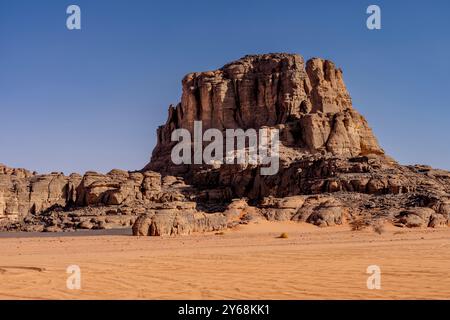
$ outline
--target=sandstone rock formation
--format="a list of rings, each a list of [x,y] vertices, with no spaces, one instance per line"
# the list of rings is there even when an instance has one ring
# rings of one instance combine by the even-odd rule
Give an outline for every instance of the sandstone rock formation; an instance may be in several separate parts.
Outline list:
[[[106,175],[90,172],[65,176],[59,172],[41,176],[23,169],[12,169],[0,165],[0,230],[49,231],[133,227],[133,234],[145,236],[184,235],[194,232],[217,231],[257,219],[302,221],[323,227],[352,222],[362,218],[369,223],[388,220],[398,226],[413,227],[440,227],[448,225],[450,217],[450,173],[425,166],[403,166],[384,154],[366,120],[355,110],[343,80],[343,73],[331,61],[315,58],[306,62],[298,55],[283,53],[247,56],[215,71],[188,74],[182,81],[183,92],[181,102],[176,106],[170,106],[167,123],[158,129],[156,146],[150,163],[140,172],[112,171]],[[202,121],[203,129],[215,128],[219,130],[273,128],[279,130],[281,143],[279,151],[280,166],[277,175],[261,175],[260,165],[175,165],[169,156],[175,143],[170,140],[173,129],[183,128],[193,133],[194,121]]]
[[[364,215],[372,218],[384,217],[402,226],[442,226],[449,222],[448,212],[450,173],[423,166],[402,166],[384,154],[366,120],[353,108],[351,99],[343,80],[343,73],[330,61],[314,58],[306,62],[299,55],[285,54],[268,54],[247,56],[216,71],[189,74],[183,80],[183,92],[181,102],[175,107],[170,107],[167,123],[158,129],[158,141],[150,163],[144,168],[180,176],[198,189],[197,198],[202,202],[214,204],[221,201],[245,197],[268,219],[305,221],[324,226],[340,224],[347,219],[352,220]],[[203,129],[216,128],[222,131],[229,128],[256,129],[267,127],[279,129],[281,142],[279,154],[281,167],[277,175],[261,176],[258,166],[224,165],[218,167],[207,165],[174,165],[170,158],[170,152],[174,145],[170,138],[173,129],[184,128],[192,133],[194,121],[202,121]],[[429,215],[419,216],[424,222],[412,222],[419,215],[405,214],[410,208],[427,207]],[[280,202],[293,196],[303,201],[300,207],[280,207]]]
[[[174,143],[170,141],[173,129],[184,128],[193,133],[194,120],[202,121],[203,129],[214,128],[221,130],[238,128],[245,129],[258,129],[266,126],[280,128],[283,144],[306,153],[327,153],[343,156],[353,156],[383,153],[365,119],[353,109],[351,99],[343,81],[341,70],[336,68],[332,62],[316,58],[310,60],[305,64],[301,56],[289,54],[269,54],[261,55],[247,56],[216,71],[188,74],[183,80],[183,92],[181,102],[176,107],[170,106],[168,122],[158,129],[156,146],[151,162],[145,169],[174,173],[180,170],[167,161]]]
[[[21,169],[11,169],[1,165],[0,170],[0,225],[5,229],[32,231],[58,231],[66,229],[99,229],[123,227],[130,227],[137,216],[153,208],[170,207],[177,201],[185,199],[185,194],[189,194],[189,187],[185,185],[181,179],[167,176],[163,178],[157,172],[129,172],[118,170],[113,170],[105,175],[92,172],[88,172],[83,176],[75,174],[68,176],[58,173],[54,173],[47,175],[40,175]]]

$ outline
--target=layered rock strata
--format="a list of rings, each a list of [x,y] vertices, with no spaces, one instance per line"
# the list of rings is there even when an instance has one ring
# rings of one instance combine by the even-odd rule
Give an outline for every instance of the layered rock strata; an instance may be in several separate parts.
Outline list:
[[[83,176],[76,174],[66,176],[60,173],[41,175],[22,169],[12,169],[0,165],[0,230],[51,231],[132,227],[135,235],[166,236],[218,231],[257,219],[297,221],[311,223],[321,227],[360,222],[366,225],[387,221],[402,227],[443,227],[450,223],[450,173],[425,166],[402,166],[384,153],[367,122],[353,107],[351,98],[343,81],[343,72],[330,61],[314,58],[306,62],[298,55],[281,53],[248,56],[226,65],[220,70],[188,74],[182,81],[182,99],[178,105],[169,107],[168,121],[157,130],[157,143],[150,162],[141,172],[112,171],[105,175],[89,171]],[[194,121],[201,121],[203,130],[214,128],[224,133],[228,129],[278,129],[280,134],[279,169],[275,175],[262,175],[259,164],[188,164],[176,165],[171,158],[171,151],[175,144],[171,138],[174,129],[185,129],[194,135]]]
[[[169,116],[166,124],[158,129],[158,139],[150,163],[144,168],[180,176],[198,189],[197,196],[201,202],[215,204],[222,201],[230,201],[234,198],[246,198],[267,219],[307,221],[322,226],[343,223],[346,219],[350,221],[364,216],[369,220],[381,218],[403,226],[441,226],[448,223],[450,173],[423,166],[402,166],[385,154],[364,117],[355,110],[343,80],[343,72],[330,61],[314,58],[305,63],[301,56],[289,54],[248,55],[215,71],[188,74],[183,80],[183,92],[181,101],[177,106],[169,108]],[[204,129],[216,128],[222,131],[229,129],[257,129],[267,127],[279,130],[281,142],[279,153],[280,167],[276,175],[269,176],[261,175],[258,165],[241,164],[216,166],[206,165],[174,165],[170,158],[170,152],[176,142],[171,142],[171,134],[175,129],[184,128],[193,133],[193,121],[201,121]],[[305,200],[305,204],[295,208],[278,207],[287,196]],[[426,208],[427,214],[423,214],[417,208]],[[273,202],[266,199],[280,199]]]

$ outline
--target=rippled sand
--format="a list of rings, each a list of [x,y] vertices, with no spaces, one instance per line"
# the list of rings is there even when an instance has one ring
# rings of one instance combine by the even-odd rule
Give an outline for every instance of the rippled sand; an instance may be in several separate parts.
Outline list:
[[[23,238],[0,238],[0,299],[318,299],[392,299],[437,298],[450,299],[450,228],[431,230],[409,230],[386,226],[386,231],[380,235],[370,230],[354,232],[347,227],[319,228],[306,224],[261,222],[216,235],[212,234],[172,238],[137,238],[126,235],[108,235]],[[66,270],[69,265],[78,265],[81,269],[81,290],[68,290],[66,284],[67,276]],[[366,271],[369,265],[378,265],[381,269],[381,290],[369,290],[366,283],[368,275]],[[288,233],[288,239],[276,238],[282,232]]]

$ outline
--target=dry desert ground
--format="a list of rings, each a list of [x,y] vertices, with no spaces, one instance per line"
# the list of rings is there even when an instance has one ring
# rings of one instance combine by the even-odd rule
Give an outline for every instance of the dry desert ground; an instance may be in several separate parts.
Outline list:
[[[348,226],[321,228],[302,223],[270,222],[260,221],[218,234],[210,233],[168,238],[150,237],[134,237],[126,235],[28,237],[0,236],[0,299],[418,299],[450,299],[450,228],[432,229],[405,229],[386,225],[384,233],[378,234],[369,229],[352,232]],[[69,275],[65,271],[69,265],[79,265],[81,272],[81,290],[67,290],[66,282]],[[381,290],[368,290],[366,282],[369,276],[366,272],[369,265],[378,265],[381,270]],[[289,235],[286,239],[277,238],[283,231]]]

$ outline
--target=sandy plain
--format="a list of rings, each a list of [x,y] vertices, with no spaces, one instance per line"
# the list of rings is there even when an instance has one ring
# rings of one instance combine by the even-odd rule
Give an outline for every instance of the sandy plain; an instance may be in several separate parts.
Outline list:
[[[371,229],[352,232],[348,226],[322,228],[300,223],[280,223],[260,221],[218,234],[212,233],[170,238],[134,237],[127,234],[109,235],[87,235],[82,236],[64,235],[22,237],[12,234],[0,236],[0,299],[420,299],[450,299],[450,228],[436,229],[404,229],[386,225],[383,234],[374,233]],[[79,265],[81,273],[81,290],[71,290],[67,288],[67,268],[72,265]],[[367,280],[370,275],[366,272],[369,265],[378,265],[381,271],[381,290],[367,288]],[[287,239],[277,238],[283,231],[289,235]]]

